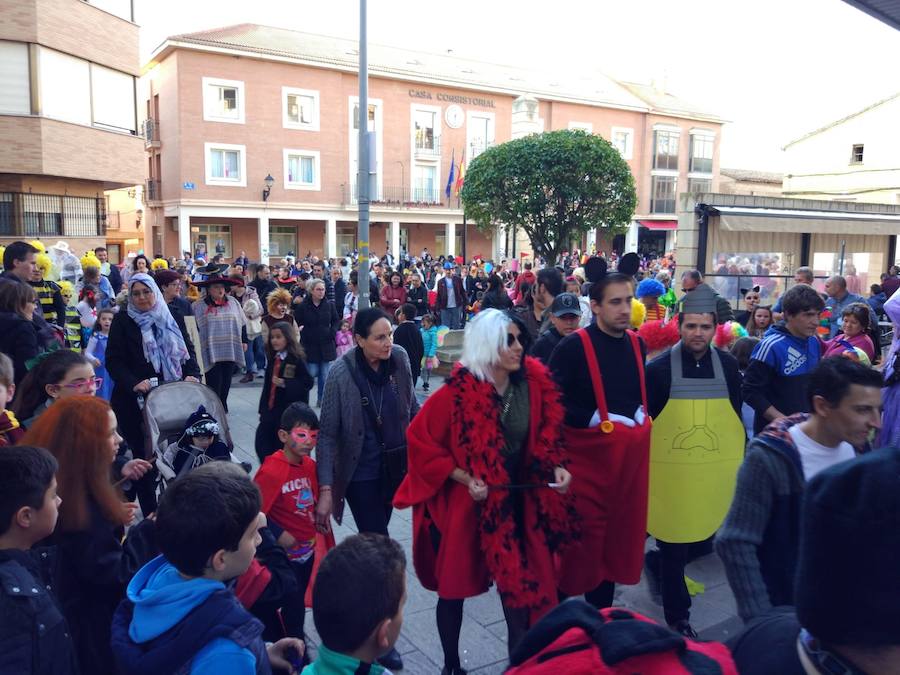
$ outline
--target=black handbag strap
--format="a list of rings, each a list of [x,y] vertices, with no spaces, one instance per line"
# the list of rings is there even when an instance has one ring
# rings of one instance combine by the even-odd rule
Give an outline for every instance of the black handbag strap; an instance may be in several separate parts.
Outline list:
[[[370,398],[367,394],[370,390],[364,375],[358,367],[350,367],[351,375],[360,393],[363,409],[370,418],[377,439],[383,451],[386,446],[383,438],[382,427],[375,412]]]

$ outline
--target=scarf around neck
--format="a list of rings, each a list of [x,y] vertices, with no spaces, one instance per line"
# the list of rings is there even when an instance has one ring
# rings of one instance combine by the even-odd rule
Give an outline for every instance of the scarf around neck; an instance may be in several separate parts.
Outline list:
[[[157,285],[151,276],[145,273],[136,273],[130,277],[128,283],[129,293],[127,313],[138,326],[141,332],[144,356],[157,372],[162,374],[165,382],[182,380],[182,366],[190,357],[179,327],[172,315]],[[155,301],[153,307],[146,311],[140,311],[134,306],[131,296],[133,285],[137,282],[142,283],[154,292]]]
[[[393,363],[393,359],[390,357],[386,360],[380,362],[377,371],[372,369],[367,360],[362,349],[358,347],[355,351],[356,365],[364,375],[364,377],[374,385],[382,386],[388,383],[394,371]]]

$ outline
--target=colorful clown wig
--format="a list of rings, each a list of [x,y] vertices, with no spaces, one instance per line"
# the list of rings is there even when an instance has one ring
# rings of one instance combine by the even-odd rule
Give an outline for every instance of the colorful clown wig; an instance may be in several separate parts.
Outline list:
[[[680,334],[677,321],[673,320],[666,321],[660,320],[652,320],[644,323],[638,330],[638,335],[644,340],[649,354],[662,352],[666,349],[675,345],[680,339]]]
[[[747,330],[736,321],[729,321],[725,323],[718,325],[716,331],[713,342],[718,349],[729,350],[738,339],[748,336]]]
[[[639,299],[644,297],[651,296],[659,298],[666,293],[666,288],[662,283],[652,278],[646,278],[639,283],[636,288],[635,297]]]

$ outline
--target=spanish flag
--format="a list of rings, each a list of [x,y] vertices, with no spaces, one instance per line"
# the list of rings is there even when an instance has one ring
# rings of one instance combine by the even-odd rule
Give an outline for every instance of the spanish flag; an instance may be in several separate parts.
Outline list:
[[[457,176],[456,182],[454,188],[454,196],[458,197],[462,188],[464,183],[465,171],[465,148],[464,148],[461,160],[458,167]]]

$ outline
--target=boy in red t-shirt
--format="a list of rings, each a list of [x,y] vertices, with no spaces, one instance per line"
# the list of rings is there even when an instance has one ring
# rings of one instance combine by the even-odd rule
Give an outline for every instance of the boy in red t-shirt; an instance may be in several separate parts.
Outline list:
[[[277,541],[286,551],[297,581],[298,589],[286,597],[282,610],[282,618],[287,635],[291,637],[303,638],[305,611],[304,598],[313,568],[316,536],[315,517],[316,497],[318,490],[315,461],[309,456],[316,445],[319,423],[316,413],[304,403],[294,402],[282,414],[278,436],[283,446],[281,450],[267,457],[255,477],[262,496],[262,510],[267,516],[270,528],[275,533],[282,529]]]

